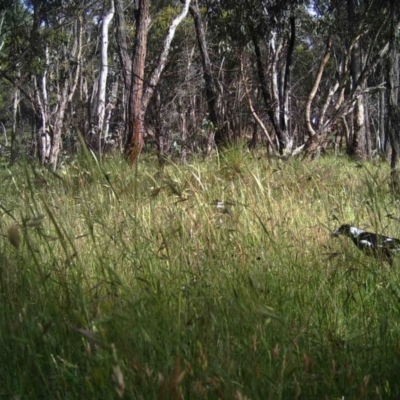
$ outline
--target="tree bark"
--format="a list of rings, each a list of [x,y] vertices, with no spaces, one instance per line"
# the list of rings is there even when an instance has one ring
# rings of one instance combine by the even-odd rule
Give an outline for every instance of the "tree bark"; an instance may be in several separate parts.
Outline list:
[[[187,125],[186,110],[182,105],[180,100],[178,103],[178,112],[180,117],[181,127],[181,150],[180,159],[182,164],[186,164],[187,162],[187,136],[188,138]]]
[[[273,68],[274,74],[271,79],[277,81],[273,86],[274,95],[271,94],[269,89],[263,61],[263,57],[261,52],[261,48],[258,35],[254,27],[250,24],[250,30],[256,58],[257,71],[260,84],[261,92],[266,108],[267,113],[277,138],[278,144],[278,149],[280,154],[290,153],[292,150],[293,141],[288,133],[287,126],[281,126],[281,116],[287,112],[281,108],[289,102],[287,101],[283,101],[278,87],[278,76],[277,78],[278,71],[277,64]],[[278,54],[274,54],[275,59],[273,63],[277,63]],[[288,95],[286,91],[286,96]]]
[[[144,125],[144,119],[149,102],[164,70],[172,41],[178,26],[187,15],[190,3],[190,0],[185,0],[181,13],[172,21],[164,41],[163,48],[156,67],[152,73],[145,91],[144,90],[144,71],[146,55],[148,22],[149,14],[149,0],[138,0],[138,4],[135,41],[134,53],[131,72],[131,84],[129,104],[126,128],[125,155],[132,166],[137,160],[143,147]]]
[[[399,195],[400,187],[400,179],[398,166],[398,162],[400,151],[400,113],[398,101],[399,81],[398,63],[399,61],[399,48],[398,44],[400,24],[400,8],[397,0],[390,0],[390,27],[389,52],[387,60],[386,77],[387,101],[388,105],[387,114],[387,124],[386,122],[391,149],[391,155],[390,188],[394,194]]]
[[[13,163],[17,158],[20,151],[19,141],[18,126],[19,113],[18,112],[20,100],[20,91],[18,87],[15,86],[13,96],[12,118],[11,141],[11,162]]]
[[[149,0],[139,0],[136,12],[136,28],[134,50],[131,72],[131,84],[127,119],[126,124],[126,131],[125,154],[130,164],[133,165],[136,161],[143,147],[144,121],[145,111],[142,107],[142,103],[144,80],[144,74],[147,45],[147,38],[149,18]]]
[[[316,94],[321,81],[322,77],[325,67],[329,60],[332,43],[331,37],[329,37],[327,43],[324,55],[319,66],[314,82],[314,84],[308,96],[305,109],[305,122],[310,140],[316,133],[312,125],[311,116],[311,108],[313,100]]]
[[[49,157],[49,163],[53,171],[55,171],[57,167],[61,143],[63,124],[66,109],[68,100],[68,87],[67,82],[63,82],[62,87],[57,99],[58,107],[53,130],[52,131],[52,142],[51,149]]]
[[[353,155],[357,160],[365,160],[368,156],[366,149],[366,139],[365,118],[364,95],[360,93],[357,97],[355,102],[354,113],[353,111],[354,124],[353,139],[350,147],[348,150],[349,154]],[[358,82],[362,72],[361,68],[362,58],[362,50],[358,39],[356,39],[352,48],[350,51],[350,69],[352,85],[352,89],[354,89],[358,86]],[[348,23],[350,35],[355,38],[356,32],[354,31],[354,27],[357,23],[356,7],[355,0],[347,0],[348,18]],[[360,87],[362,89],[364,85]]]
[[[128,51],[128,42],[126,30],[125,20],[123,6],[123,0],[114,0],[115,8],[115,18],[116,38],[116,42],[118,50],[118,54],[120,59],[122,74],[126,92],[129,92],[131,88],[131,65],[132,63]]]
[[[100,59],[100,69],[98,89],[97,110],[97,131],[99,143],[98,143],[99,151],[100,155],[102,151],[101,141],[103,137],[105,113],[106,105],[106,89],[108,73],[108,34],[109,26],[111,22],[114,15],[114,4],[113,0],[111,0],[111,6],[107,13],[103,16],[102,21]]]
[[[365,114],[364,95],[360,94],[358,98],[357,98],[353,116],[354,120],[354,124],[353,139],[350,150],[350,153],[355,156],[356,159],[360,160],[364,160],[368,158],[367,147],[367,139],[366,137],[367,133],[365,123]]]
[[[190,13],[193,17],[197,40],[200,52],[202,63],[204,82],[205,80],[206,96],[209,116],[209,121],[213,124],[215,133],[214,135],[214,139],[217,146],[225,144],[228,140],[228,136],[225,121],[223,121],[217,105],[218,93],[214,77],[213,75],[211,62],[209,54],[203,21],[200,11],[197,6],[191,5],[189,9]]]
[[[51,133],[51,149],[48,161],[51,169],[55,171],[57,167],[59,158],[59,154],[61,147],[65,113],[68,104],[72,99],[76,89],[79,78],[80,71],[82,44],[82,36],[83,32],[82,21],[82,16],[78,16],[71,37],[73,37],[73,44],[70,50],[70,64],[68,67],[62,66],[69,69],[59,71],[63,76],[60,77],[59,87],[57,97],[57,105],[55,109],[55,120],[53,129],[50,129]]]
[[[174,19],[169,27],[168,32],[164,40],[163,47],[156,67],[150,77],[149,82],[144,93],[142,101],[142,107],[146,110],[155,89],[158,84],[162,74],[165,68],[172,41],[174,37],[177,28],[186,16],[188,12],[191,0],[185,0],[180,13]]]
[[[282,95],[280,111],[280,123],[281,129],[285,132],[289,130],[289,85],[291,72],[292,60],[296,36],[296,29],[295,20],[294,16],[289,18],[290,34],[287,51],[286,58],[285,69],[284,69],[282,89]]]
[[[386,108],[387,104],[386,97],[386,91],[381,91],[379,95],[378,118],[378,131],[376,147],[379,153],[387,156],[387,152],[388,146],[387,146],[389,138],[388,137],[388,132],[385,128],[386,118]]]
[[[254,107],[244,74],[244,67],[243,56],[241,56],[240,59],[241,78],[243,85],[245,93],[246,98],[249,106],[250,111],[256,123],[261,129],[267,139],[268,142],[272,150],[276,153],[275,146],[271,138],[265,125],[261,119],[258,115]],[[253,134],[253,140],[255,141],[254,137],[256,137],[256,134]]]

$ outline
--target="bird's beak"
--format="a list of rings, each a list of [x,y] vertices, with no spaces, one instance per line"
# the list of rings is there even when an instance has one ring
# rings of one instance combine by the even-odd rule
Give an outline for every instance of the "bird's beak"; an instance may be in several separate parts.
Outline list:
[[[340,232],[338,231],[336,231],[332,233],[332,236],[335,237],[339,237],[340,236]]]

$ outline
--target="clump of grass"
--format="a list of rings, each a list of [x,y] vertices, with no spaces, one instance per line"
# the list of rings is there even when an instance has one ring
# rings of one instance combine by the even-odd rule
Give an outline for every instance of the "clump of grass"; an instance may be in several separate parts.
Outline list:
[[[159,174],[154,159],[144,157],[137,171],[130,170],[121,159],[100,162],[90,155],[56,175],[44,170],[27,168],[4,171],[1,199],[0,285],[1,289],[0,379],[3,383],[0,393],[3,397],[56,398],[272,398],[394,398],[400,393],[396,370],[400,354],[398,348],[400,290],[396,270],[362,254],[345,240],[331,241],[330,232],[342,222],[370,225],[378,230],[395,236],[399,231],[396,220],[398,204],[382,186],[388,173],[384,167],[368,164],[360,168],[343,158],[328,158],[312,163],[255,158],[238,148],[206,162],[196,161],[186,166],[169,163]],[[18,226],[18,245],[13,232]]]

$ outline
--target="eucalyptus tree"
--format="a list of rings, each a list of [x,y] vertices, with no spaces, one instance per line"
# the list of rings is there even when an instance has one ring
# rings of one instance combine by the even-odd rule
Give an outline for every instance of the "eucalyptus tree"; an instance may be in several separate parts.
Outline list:
[[[302,1],[246,0],[235,1],[229,0],[220,1],[221,12],[224,16],[225,24],[224,30],[232,42],[237,44],[239,48],[244,49],[251,48],[254,61],[256,74],[261,94],[269,121],[276,139],[276,145],[280,154],[291,153],[293,145],[293,133],[290,128],[289,118],[290,112],[290,86],[292,59],[296,38],[296,14],[299,6],[303,3]],[[244,53],[240,49],[238,53]]]
[[[178,26],[186,16],[189,10],[190,0],[185,0],[184,5],[176,4],[180,9],[171,22],[166,33],[163,41],[163,45],[156,64],[147,80],[145,86],[145,65],[147,53],[147,48],[148,34],[151,18],[149,0],[139,0],[134,4],[135,28],[134,41],[131,60],[132,60],[130,69],[127,65],[129,63],[128,48],[119,45],[121,66],[125,71],[125,85],[130,84],[129,91],[129,96],[125,129],[125,141],[124,152],[127,159],[132,166],[135,163],[142,150],[144,142],[144,122],[147,109],[150,101],[158,84],[166,65],[172,41]],[[124,10],[122,0],[115,0],[117,17],[116,19],[117,25],[116,33],[117,37],[122,39],[125,44],[128,42],[125,21]]]
[[[209,52],[209,47],[206,36],[205,28],[202,15],[197,0],[195,4],[191,4],[189,10],[193,18],[198,46],[201,57],[206,96],[208,108],[208,116],[209,122],[213,125],[207,141],[209,150],[212,146],[214,140],[217,145],[227,144],[228,136],[227,124],[223,114],[218,106],[218,97],[219,97],[217,85],[213,70]]]
[[[22,2],[12,2],[15,8],[19,3],[19,10],[24,16],[20,23],[20,29],[13,31],[10,36],[14,42],[9,42],[7,47],[9,52],[14,54],[16,68],[8,72],[6,68],[2,70],[3,77],[13,84],[21,93],[33,111],[35,123],[33,141],[36,145],[42,163],[48,163],[54,170],[57,165],[64,132],[64,124],[68,105],[72,106],[72,102],[82,67],[81,59],[83,46],[84,25],[88,16],[87,8],[89,2],[79,2],[72,0],[52,0],[46,1],[31,0]],[[12,43],[18,43],[18,49],[14,47]]]
[[[201,61],[197,51],[195,30],[191,18],[185,18],[177,28],[174,39],[162,78],[156,88],[148,107],[145,120],[148,146],[156,146],[160,165],[164,163],[166,157],[170,155],[180,155],[182,162],[186,161],[189,148],[194,149],[196,141],[200,140],[201,132],[199,121],[204,114],[201,75]],[[153,19],[149,33],[147,58],[148,74],[154,69],[163,45],[163,39],[172,19],[177,12],[171,4],[160,8]]]
[[[102,144],[101,144],[103,136],[107,134],[109,123],[109,119],[105,121],[106,113],[106,93],[109,59],[108,49],[109,35],[109,27],[114,15],[114,1],[110,0],[110,4],[108,9],[106,9],[102,16],[101,21],[100,65],[98,84],[97,109],[96,112],[96,128],[98,140],[97,146],[100,153],[102,152]]]
[[[37,52],[32,55],[32,60],[37,67],[33,69],[31,77],[35,110],[37,114],[40,127],[38,134],[39,151],[42,163],[48,163],[54,171],[57,167],[62,141],[64,126],[64,121],[68,104],[72,101],[78,82],[81,70],[81,61],[83,44],[85,9],[85,3],[61,0],[45,2],[36,0],[32,0],[33,18],[31,38]]]
[[[315,133],[324,139],[340,124],[345,133],[348,153],[359,159],[368,158],[371,152],[371,136],[368,122],[369,118],[367,103],[369,93],[382,88],[371,79],[377,67],[383,63],[388,47],[385,31],[387,16],[385,9],[379,6],[375,0],[369,0],[359,1],[349,0],[345,2],[338,0],[317,0],[312,2],[315,14],[315,23],[319,26],[321,34],[325,37],[327,42],[325,64],[328,68],[328,73],[324,74],[324,84],[320,91],[319,102],[313,105],[315,126],[311,128],[309,107],[306,107],[305,118],[311,140],[318,139]],[[308,105],[313,99],[310,95]]]

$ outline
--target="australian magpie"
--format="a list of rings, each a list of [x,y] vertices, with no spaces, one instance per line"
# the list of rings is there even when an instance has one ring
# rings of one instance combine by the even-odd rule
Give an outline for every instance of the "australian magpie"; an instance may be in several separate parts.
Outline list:
[[[334,237],[344,235],[352,239],[353,242],[357,247],[368,255],[374,256],[378,258],[385,259],[391,262],[391,258],[395,252],[400,252],[400,240],[374,233],[365,231],[350,225],[344,224],[337,229],[333,234]]]

